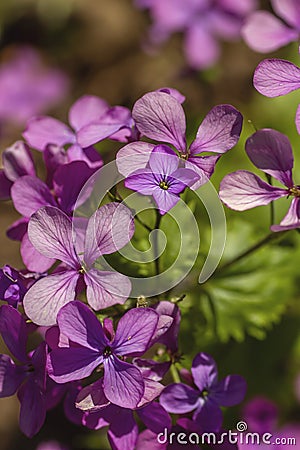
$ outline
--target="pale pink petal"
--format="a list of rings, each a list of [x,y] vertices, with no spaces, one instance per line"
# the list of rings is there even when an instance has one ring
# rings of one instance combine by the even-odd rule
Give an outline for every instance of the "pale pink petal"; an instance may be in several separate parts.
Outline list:
[[[284,19],[288,24],[297,29],[300,30],[300,5],[299,0],[271,0],[272,6],[277,15]]]
[[[254,86],[258,92],[268,97],[275,97],[288,94],[289,93],[300,88],[300,68],[289,61],[278,59],[265,59],[257,67],[254,74],[253,81]]]
[[[69,122],[72,127],[77,131],[86,125],[98,119],[106,112],[109,107],[106,101],[96,96],[86,95],[79,98],[71,107],[69,111]]]
[[[288,195],[288,190],[277,188],[268,184],[255,175],[247,171],[241,170],[225,176],[221,183],[219,195],[222,201],[230,208],[235,210],[242,211],[259,206],[268,204],[272,201]]]
[[[219,45],[215,38],[205,28],[201,22],[196,22],[189,27],[185,36],[184,47],[187,60],[190,66],[196,69],[204,69],[210,67],[216,63],[219,57],[220,52]]]
[[[142,141],[140,142],[134,142],[127,145],[121,148],[117,154],[116,159],[118,170],[122,175],[126,177],[138,169],[142,169],[146,167],[148,163],[151,153],[154,147],[154,144],[147,143]]]
[[[255,51],[266,53],[273,51],[289,43],[298,39],[298,32],[295,30],[288,27],[281,21],[267,11],[256,11],[249,16],[242,29],[242,36],[249,47]]]
[[[23,261],[28,270],[34,272],[41,273],[45,272],[55,263],[56,259],[48,258],[40,253],[34,246],[29,239],[27,231],[22,239],[20,251]]]
[[[175,146],[179,150],[184,151],[186,146],[185,136],[186,124],[184,111],[180,103],[171,95],[161,92],[150,92],[141,97],[134,105],[132,113],[133,117],[140,132],[147,137],[155,140],[169,143]]]
[[[129,278],[122,274],[115,272],[106,272],[95,269],[91,269],[84,275],[84,279],[87,286],[87,290],[86,294],[89,305],[95,310],[105,309],[106,308],[116,304],[123,304],[129,296],[131,289],[131,284]]]
[[[293,198],[289,209],[288,212],[279,225],[273,225],[270,229],[275,232],[281,231],[288,230],[300,227],[300,205],[299,198]]]
[[[23,135],[24,138],[30,146],[38,150],[43,151],[48,144],[55,144],[59,146],[63,146],[66,144],[75,142],[75,136],[68,126],[57,120],[51,117],[45,116],[35,117],[29,120]]]
[[[33,159],[30,151],[28,146],[22,141],[17,141],[11,146],[5,149],[2,155],[4,170],[5,174],[10,181],[14,181],[20,177],[26,175],[35,175],[35,169]]]
[[[78,281],[79,275],[76,271],[66,271],[61,273],[48,276],[37,281],[26,293],[23,301],[24,309],[26,314],[35,324],[47,326],[56,324],[56,318],[59,311],[63,306],[74,299],[76,294],[76,286]]]

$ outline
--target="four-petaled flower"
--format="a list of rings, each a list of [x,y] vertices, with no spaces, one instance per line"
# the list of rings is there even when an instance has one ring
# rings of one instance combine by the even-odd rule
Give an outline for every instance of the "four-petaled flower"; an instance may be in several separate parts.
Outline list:
[[[136,366],[125,361],[124,357],[141,356],[148,348],[158,323],[159,315],[151,308],[138,308],[130,310],[124,314],[120,320],[115,335],[111,340],[107,337],[101,324],[91,310],[85,305],[75,300],[63,307],[58,314],[57,321],[61,334],[79,346],[59,348],[55,349],[49,354],[48,369],[50,377],[59,383],[63,383],[88,377],[94,370],[103,364],[104,369],[103,386],[103,391],[107,400],[119,406],[132,409],[137,407],[145,392],[145,384],[142,373]]]
[[[97,310],[106,308],[117,303],[123,303],[128,298],[131,288],[131,283],[126,276],[117,272],[101,271],[94,267],[94,263],[101,255],[110,254],[118,250],[128,243],[134,233],[134,224],[130,209],[118,203],[111,203],[101,207],[92,215],[88,221],[85,234],[84,243],[77,235],[75,242],[72,232],[72,223],[69,217],[57,208],[49,206],[40,209],[31,217],[28,227],[29,238],[38,252],[49,258],[58,259],[64,263],[52,274],[37,281],[27,292],[23,302],[26,314],[33,322],[39,325],[52,325],[56,323],[56,317],[59,309],[67,303],[75,299],[78,286],[81,280],[87,287],[87,299],[92,308]]]
[[[181,383],[172,384],[166,387],[160,397],[160,402],[165,409],[169,412],[179,414],[185,414],[194,411],[193,418],[194,425],[199,427],[199,431],[204,432],[216,432],[220,430],[222,423],[222,412],[219,406],[232,406],[241,402],[245,396],[246,390],[246,382],[240,375],[230,375],[219,381],[216,364],[212,357],[204,353],[200,353],[194,358],[191,369],[194,387]]]
[[[291,146],[287,137],[278,131],[270,129],[262,129],[253,134],[246,142],[246,151],[250,159],[256,167],[263,171],[268,175],[275,178],[285,186],[284,188],[274,186],[262,180],[256,175],[248,171],[242,170],[226,175],[222,181],[220,187],[220,198],[228,207],[235,210],[242,211],[253,208],[257,206],[265,205],[281,197],[292,197],[292,201],[288,212],[279,225],[275,225],[271,226],[271,230],[276,232],[300,227],[300,187],[294,184],[292,176],[292,171],[294,159]]]
[[[125,186],[138,192],[144,195],[152,195],[159,209],[160,214],[164,214],[169,211],[172,207],[176,205],[179,200],[179,195],[186,187],[195,183],[199,177],[196,173],[189,169],[182,168],[178,168],[178,158],[170,148],[163,145],[155,146],[151,153],[147,167],[143,169],[139,169],[131,174],[125,181]]]
[[[170,144],[176,149],[173,153],[178,155],[177,158],[181,160],[182,167],[193,170],[198,175],[198,179],[190,188],[196,189],[208,181],[212,174],[216,164],[221,155],[229,150],[238,142],[241,131],[243,119],[241,114],[231,105],[218,105],[209,112],[198,129],[196,138],[188,148],[185,135],[186,129],[186,121],[184,111],[179,101],[173,96],[163,92],[155,92],[147,93],[135,103],[132,114],[139,132],[148,138]],[[117,164],[119,172],[126,177],[138,169],[144,169],[147,165],[155,145],[147,142],[138,141],[126,145],[117,153]]]

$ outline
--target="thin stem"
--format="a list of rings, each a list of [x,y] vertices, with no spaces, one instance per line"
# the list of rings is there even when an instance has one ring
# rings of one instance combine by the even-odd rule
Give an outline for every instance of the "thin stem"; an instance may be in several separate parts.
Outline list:
[[[170,372],[174,382],[176,383],[180,383],[181,382],[179,374],[177,368],[175,367],[175,363],[171,364],[170,368]]]
[[[155,269],[156,275],[159,275],[160,271],[159,259],[158,244],[158,233],[155,233],[155,235],[153,245],[154,261],[155,265]],[[154,229],[159,229],[161,220],[162,217],[157,209],[155,210],[156,214],[156,220],[155,224]]]
[[[250,255],[260,248],[278,239],[283,236],[286,232],[287,231],[282,231],[280,232],[272,232],[245,251],[236,257],[221,266],[215,273],[218,274],[229,268],[233,265]]]
[[[129,207],[125,201],[120,195],[117,191],[116,195],[112,193],[109,191],[107,191],[107,193],[110,199],[119,203],[122,203],[130,209],[133,214],[136,221],[141,225],[149,232],[153,231],[151,230],[153,229],[149,226],[137,215],[135,210]]]
[[[271,201],[270,206],[270,221],[271,227],[274,223],[275,219],[275,214],[274,203],[275,202]],[[271,186],[273,185],[272,181],[272,177],[268,174],[266,174],[266,177],[268,182]]]

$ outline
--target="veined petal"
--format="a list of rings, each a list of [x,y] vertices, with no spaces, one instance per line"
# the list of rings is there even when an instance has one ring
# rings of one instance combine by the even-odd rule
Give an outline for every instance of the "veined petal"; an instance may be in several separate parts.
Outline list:
[[[176,89],[168,87],[164,87],[159,89],[158,88],[157,92],[163,92],[168,94],[174,97],[180,104],[184,103],[184,102],[186,98],[183,94]]]
[[[275,232],[281,231],[298,228],[300,227],[300,203],[299,198],[293,198],[289,209],[286,215],[280,223],[279,225],[275,225],[271,226],[271,230]]]
[[[101,324],[93,312],[85,305],[79,301],[72,301],[63,307],[58,314],[57,318],[57,322],[61,333],[72,341],[82,346],[98,351],[102,352],[106,345],[108,345],[108,341],[104,334]]]
[[[210,396],[218,405],[228,407],[236,405],[243,401],[246,393],[247,387],[246,382],[244,378],[238,375],[229,375],[219,382],[211,391]]]
[[[120,360],[113,355],[104,360],[104,391],[107,398],[113,403],[122,407],[132,409],[136,408],[142,397],[143,396],[145,387],[142,375],[138,368],[126,362]]]
[[[114,415],[114,419],[111,423],[108,432],[108,439],[111,445],[111,448],[115,450],[131,450],[135,448],[138,436],[138,427],[134,419],[133,412],[127,409],[119,408]]]
[[[223,105],[218,105],[210,110],[199,127],[197,133],[196,138],[190,147],[191,156],[193,155],[204,152],[224,153],[236,145],[239,139],[242,127],[243,119],[242,115],[237,109],[230,105],[225,104]]]
[[[28,361],[27,353],[26,352],[27,336],[28,336],[25,319],[22,316],[15,308],[9,305],[2,305],[0,308],[0,332],[5,343],[9,350],[19,361],[24,362]]]
[[[25,295],[23,302],[25,312],[27,315],[35,324],[48,326],[56,324],[56,318],[59,311],[63,306],[74,299],[76,294],[76,287],[79,275],[76,271],[70,270],[56,274],[52,274],[35,282]]]
[[[126,245],[130,240],[134,233],[134,220],[130,209],[123,205],[115,202],[114,202],[101,206],[91,217],[88,223],[85,237],[84,260],[88,266],[92,265],[100,255],[114,253]]]
[[[135,308],[126,312],[120,319],[112,346],[118,355],[125,355],[138,356],[143,354],[148,348],[149,343],[157,327],[159,316],[153,309],[147,308]]]
[[[141,97],[134,105],[132,113],[134,119],[137,127],[142,134],[149,138],[159,141],[167,142],[173,145],[179,150],[185,150],[186,144],[185,138],[186,124],[184,111],[180,103],[171,95],[161,92],[150,92]]]
[[[259,206],[268,204],[272,201],[288,195],[288,190],[278,188],[270,185],[261,180],[258,176],[247,171],[242,170],[226,175],[220,185],[220,190],[219,195],[222,201],[230,208],[235,210],[242,211]]]
[[[299,30],[300,28],[300,5],[298,0],[284,0],[286,1],[278,0],[271,0],[272,6],[277,15],[284,19],[287,23],[293,27],[294,27]]]
[[[29,239],[27,231],[22,239],[20,251],[23,261],[28,270],[34,272],[41,273],[45,272],[54,264],[56,260],[52,258],[48,258],[40,253],[34,246]]]
[[[149,165],[151,169],[154,174],[159,175],[167,176],[175,172],[178,167],[179,161],[178,157],[170,147],[163,145],[157,145],[153,150],[150,156],[149,161]]]
[[[136,191],[142,195],[152,195],[154,191],[158,184],[158,180],[157,180],[150,168],[145,168],[141,169],[138,169],[132,173],[126,178],[124,183],[126,188]]]
[[[288,138],[283,134],[275,130],[269,129],[262,129],[253,134],[246,142],[245,150],[248,156],[254,165],[261,170],[275,178],[288,187],[293,187],[292,172],[293,164],[294,160],[291,145]]]
[[[82,388],[78,394],[76,398],[76,407],[84,411],[93,412],[101,410],[110,404],[109,400],[106,398],[103,387],[103,378],[102,378],[91,384]]]
[[[182,383],[175,383],[167,386],[162,393],[160,397],[160,402],[166,411],[173,413],[180,414],[184,414],[192,411],[199,406],[199,392],[189,386]]]
[[[71,347],[67,348],[59,348],[52,350],[48,356],[47,368],[50,377],[58,383],[64,383],[88,377],[93,371],[93,370],[103,362],[103,356],[99,352],[89,348],[77,347]]]
[[[189,187],[193,190],[199,189],[198,188],[208,182],[214,171],[215,166],[221,155],[207,155],[205,156],[199,156],[189,157],[187,161],[185,161],[185,167],[190,169],[195,172],[199,176],[196,182]]]
[[[70,215],[74,209],[81,190],[87,181],[95,171],[87,165],[84,161],[74,161],[67,164],[62,165],[56,169],[53,179],[53,184],[55,193],[58,199],[59,206],[66,214]]]
[[[216,402],[209,397],[208,396],[205,400],[201,398],[201,402],[193,416],[193,421],[197,423],[203,432],[216,432],[220,431],[222,424],[223,419],[222,416],[222,412]]]
[[[1,354],[0,357],[0,398],[8,397],[15,394],[17,390],[27,376],[25,368],[21,366],[16,366],[8,355]]]
[[[210,67],[216,63],[219,57],[220,51],[219,45],[213,34],[206,30],[201,22],[194,21],[194,23],[188,26],[187,31],[185,36],[184,45],[185,54],[188,62],[191,67],[195,69],[204,69]]]
[[[58,120],[51,117],[45,116],[41,116],[39,117],[35,117],[29,120],[23,135],[24,138],[30,146],[38,150],[43,151],[48,144],[55,144],[59,146],[63,146],[66,144],[75,142],[75,137],[74,133],[70,129],[70,128]]]
[[[158,207],[160,214],[163,215],[166,213],[175,206],[178,202],[180,198],[178,195],[173,194],[167,190],[162,189],[158,187],[154,190],[153,195],[153,197]]]
[[[129,278],[124,275],[117,272],[106,272],[95,269],[91,269],[86,273],[84,275],[84,279],[87,286],[87,290],[86,294],[89,305],[95,310],[105,309],[106,308],[116,304],[123,304],[129,296],[131,289],[131,284]]]
[[[154,402],[142,408],[137,410],[137,414],[146,426],[149,429],[157,434],[161,432],[166,428],[169,430],[171,429],[171,419],[169,415],[162,406],[161,404]]]
[[[30,240],[37,250],[45,256],[49,258],[53,258],[61,260],[76,270],[79,264],[77,256],[74,249],[72,235],[72,226],[70,218],[56,207],[46,206],[46,207],[39,209],[31,218],[28,225],[28,235]]]
[[[20,413],[19,425],[21,430],[27,437],[32,438],[41,428],[44,423],[46,416],[46,398],[44,393],[40,390],[39,386],[35,383],[33,379],[29,379],[28,382],[21,387],[18,393],[18,396],[21,404]]]
[[[257,11],[250,14],[242,29],[242,36],[249,47],[255,51],[266,53],[273,51],[289,43],[298,39],[298,32],[295,30],[288,27],[281,21],[268,11]]]
[[[35,175],[35,169],[33,159],[30,151],[28,146],[22,141],[17,141],[11,146],[5,149],[2,155],[4,170],[5,174],[10,181],[14,181],[20,177],[26,175]]]
[[[169,192],[171,192],[175,194],[179,194],[188,186],[194,185],[199,179],[199,178],[198,174],[194,171],[190,169],[186,168],[180,168],[173,172],[169,178],[170,182]]]
[[[131,114],[129,109],[120,106],[116,106],[108,109],[98,120],[89,123],[80,129],[77,134],[77,140],[79,145],[84,148],[94,144],[116,133],[120,129],[131,125]]]
[[[143,376],[145,387],[145,388],[143,396],[141,400],[138,404],[137,406],[138,408],[146,406],[148,404],[158,398],[161,393],[165,387],[165,386],[158,382],[151,379],[145,378],[143,374]]]
[[[268,97],[275,97],[288,94],[289,93],[300,88],[300,68],[289,61],[280,59],[265,59],[259,63],[254,73],[253,82],[254,86],[258,92]]]
[[[213,358],[209,355],[205,353],[200,353],[196,355],[193,361],[192,368],[191,370],[194,382],[198,388],[200,392],[207,390],[216,384],[218,376],[217,367],[215,362]]]
[[[136,142],[130,143],[121,148],[117,154],[116,159],[116,163],[119,171],[122,175],[126,177],[136,171],[136,170],[145,168],[147,165],[152,151],[155,145],[153,144],[140,141]]]
[[[42,181],[38,178],[30,175],[26,175],[17,179],[14,183],[11,189],[11,194],[14,206],[18,212],[26,217],[30,217],[34,213],[40,208],[49,205],[56,206],[56,203],[47,185]]]
[[[106,101],[96,96],[86,95],[79,98],[71,107],[69,111],[69,122],[73,128],[77,131],[86,125],[98,119],[106,112],[109,107]]]

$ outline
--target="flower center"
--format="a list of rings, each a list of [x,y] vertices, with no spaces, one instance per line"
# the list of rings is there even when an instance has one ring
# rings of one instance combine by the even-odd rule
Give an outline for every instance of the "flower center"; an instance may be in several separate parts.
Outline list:
[[[289,189],[289,195],[293,195],[295,197],[300,197],[300,186],[297,185],[293,186],[293,187]]]
[[[180,153],[179,157],[181,157],[179,158],[185,161],[188,160],[189,154],[187,153]]]
[[[159,186],[160,188],[164,190],[168,190],[169,186],[167,182],[165,181],[160,181]]]
[[[103,356],[105,357],[109,357],[112,353],[111,347],[107,346],[106,346],[103,352]]]

